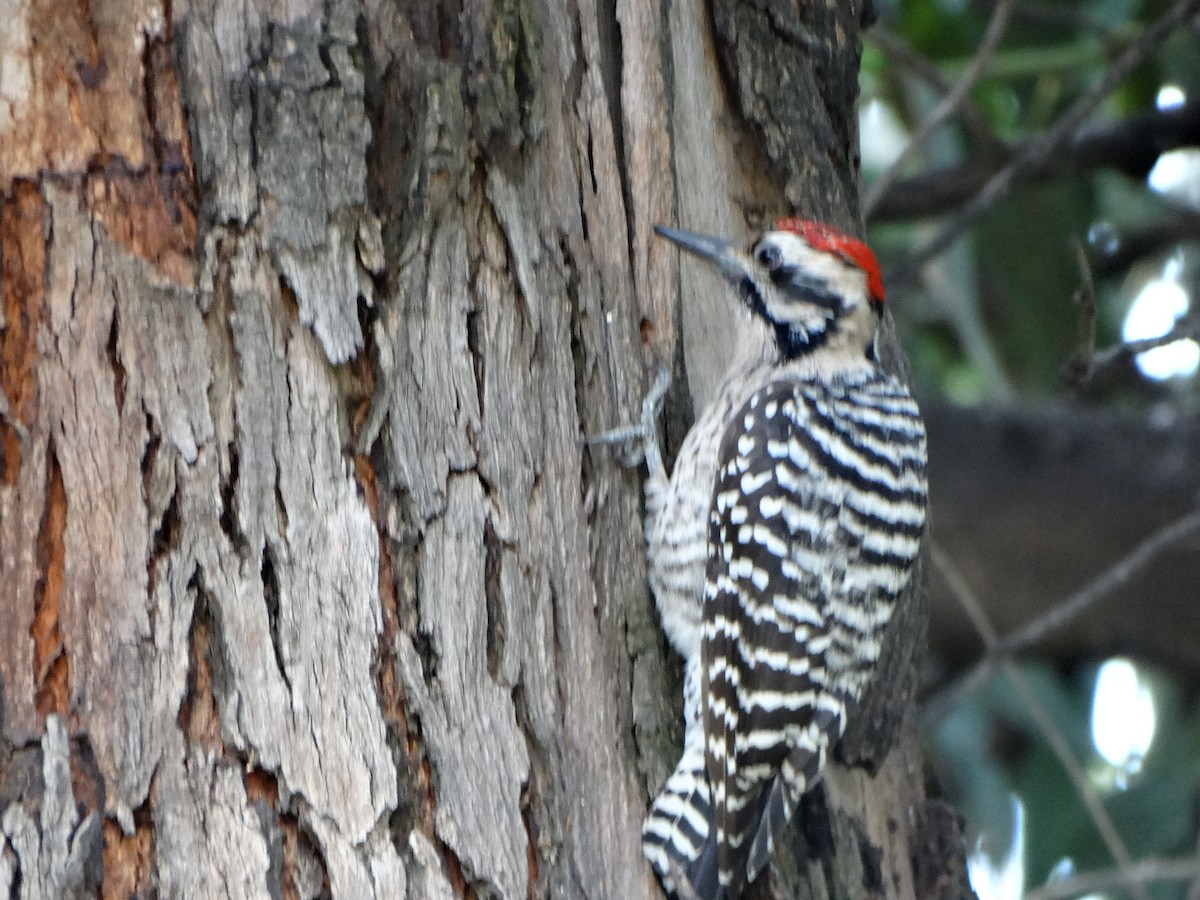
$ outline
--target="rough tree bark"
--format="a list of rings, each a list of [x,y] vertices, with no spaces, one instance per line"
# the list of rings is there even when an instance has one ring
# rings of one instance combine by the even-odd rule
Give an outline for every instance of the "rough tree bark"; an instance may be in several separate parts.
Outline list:
[[[791,208],[856,227],[856,88],[862,3],[425,0],[198,2],[9,0],[0,41],[0,448],[0,725],[0,891],[18,897],[656,897],[637,837],[647,798],[672,766],[680,737],[678,667],[660,638],[641,560],[639,476],[578,438],[634,417],[653,363],[677,366],[674,433],[726,363],[736,323],[714,299],[714,285],[650,236],[657,221],[740,235]],[[806,803],[803,832],[781,864],[778,891],[795,897],[952,897],[966,892],[954,815],[926,797],[908,697],[925,613],[917,595],[899,621],[887,675],[824,790]]]

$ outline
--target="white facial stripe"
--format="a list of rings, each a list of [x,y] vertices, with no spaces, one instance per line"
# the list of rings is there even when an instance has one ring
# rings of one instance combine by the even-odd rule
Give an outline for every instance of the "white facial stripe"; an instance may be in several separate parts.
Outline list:
[[[815,250],[799,237],[791,232],[774,231],[766,234],[763,241],[769,242],[779,249],[783,264],[789,267],[794,267],[825,283],[831,291],[846,299],[848,308],[866,301],[866,274],[853,265],[849,264],[836,254]]]

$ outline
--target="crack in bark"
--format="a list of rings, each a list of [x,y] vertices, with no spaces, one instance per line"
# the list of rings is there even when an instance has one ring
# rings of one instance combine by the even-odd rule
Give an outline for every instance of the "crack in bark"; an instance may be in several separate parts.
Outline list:
[[[244,559],[251,550],[249,538],[241,529],[236,509],[236,491],[240,470],[240,453],[237,439],[231,439],[227,446],[227,454],[229,469],[227,477],[219,482],[220,506],[218,516],[218,522],[222,532],[229,540],[233,548]],[[234,426],[236,431],[236,411],[234,415],[235,421]]]
[[[274,555],[268,540],[262,548],[260,571],[262,581],[264,602],[271,639],[271,646],[278,671],[289,696],[293,695],[293,687],[285,657],[286,656],[280,629],[282,590],[276,570]],[[317,738],[313,736],[314,744],[318,743]]]
[[[133,810],[134,832],[130,835],[125,834],[115,819],[106,817],[103,822],[102,835],[102,851],[103,877],[100,884],[101,897],[120,897],[132,900],[148,900],[155,895],[154,875],[157,865],[151,810],[148,801]],[[150,796],[154,795],[155,775],[151,781]]]
[[[218,753],[223,752],[221,733],[220,714],[213,686],[220,681],[224,655],[221,646],[220,625],[208,590],[205,586],[202,571],[198,562],[186,588],[194,594],[193,612],[188,634],[188,660],[186,686],[176,717],[177,726],[187,739]]]
[[[485,517],[483,540],[485,552],[484,575],[484,590],[486,613],[486,654],[488,675],[494,681],[501,681],[500,668],[504,657],[508,634],[508,624],[501,580],[501,557],[503,546],[495,531],[490,517]]]
[[[159,563],[177,547],[182,526],[179,513],[178,490],[172,485],[170,496],[156,524],[152,519],[153,509],[149,510],[148,524],[153,528],[147,563],[147,596],[153,596],[157,587]],[[142,464],[143,482],[143,495],[149,503],[151,496],[151,482],[161,448],[161,438],[151,426],[151,417],[147,415],[147,433],[149,437]],[[149,608],[150,632],[155,634],[157,605],[152,603]]]
[[[466,314],[466,334],[468,351],[471,357],[478,405],[479,418],[481,422],[486,420],[485,405],[485,371],[486,362],[479,328],[481,312],[476,306]],[[478,457],[476,436],[468,423],[468,438]],[[471,286],[473,292],[473,278]]]
[[[60,625],[60,605],[62,601],[66,562],[65,537],[69,508],[61,467],[52,436],[47,443],[47,481],[42,521],[39,530],[37,551],[40,564],[40,576],[34,586],[33,618],[29,630],[33,654],[33,681],[36,692],[36,707],[43,718],[53,712],[65,716],[70,712],[69,662]]]
[[[863,889],[872,894],[884,895],[884,884],[882,874],[882,849],[871,841],[869,836],[858,823],[854,821],[852,825],[863,875],[862,884]]]
[[[114,375],[114,383],[113,387],[118,417],[123,417],[125,409],[125,403],[127,388],[127,373],[118,353],[118,306],[114,304],[106,348],[108,359]]]
[[[536,888],[544,887],[540,864],[539,851],[545,851],[547,858],[553,860],[556,851],[543,845],[550,843],[549,836],[543,836],[539,821],[541,813],[546,812],[539,787],[539,782],[542,776],[540,766],[545,756],[545,748],[539,748],[534,733],[525,686],[521,679],[510,691],[517,726],[524,739],[529,763],[528,778],[522,786],[519,802],[519,807],[526,834],[528,875],[527,882],[527,900],[531,900],[542,895]]]

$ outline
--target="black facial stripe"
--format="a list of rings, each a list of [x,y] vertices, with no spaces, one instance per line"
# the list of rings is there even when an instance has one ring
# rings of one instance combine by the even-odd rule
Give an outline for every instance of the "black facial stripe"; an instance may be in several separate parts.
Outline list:
[[[798,271],[797,267],[793,265],[779,265],[769,271],[769,276],[774,283],[780,287],[784,287],[795,278]]]
[[[818,330],[803,330],[795,325],[778,322],[772,322],[778,348],[784,359],[794,359],[811,352],[826,343],[836,328],[836,321],[826,320]]]
[[[812,274],[798,271],[794,268],[790,271],[782,271],[771,275],[772,279],[790,298],[819,306],[827,310],[835,317],[843,316],[846,311],[841,296],[829,288],[827,281]]]
[[[744,301],[754,315],[759,316],[771,326],[780,355],[786,359],[795,359],[825,345],[837,329],[838,319],[846,312],[840,297],[828,289],[824,280],[798,275],[794,270],[781,279],[772,275],[774,282],[786,281],[786,292],[794,300],[811,303],[830,313],[814,328],[806,329],[797,324],[775,320],[767,312],[765,300],[756,282],[749,275],[742,278],[738,285]],[[867,352],[869,356],[872,348],[868,347]]]
[[[748,275],[741,279],[739,286],[740,290],[747,305],[754,314],[768,320],[771,319],[767,314],[765,301],[755,281]]]
[[[805,329],[797,324],[779,321],[768,314],[765,300],[756,282],[749,276],[743,277],[738,286],[745,302],[753,314],[759,316],[772,327],[776,344],[782,357],[786,359],[793,359],[812,351],[826,343],[836,326],[835,320],[841,309],[840,301],[827,290],[822,290],[817,286],[825,283],[806,279],[812,284],[805,284],[803,293],[794,289],[797,279],[794,268],[790,275],[785,273],[784,281],[788,282],[787,293],[795,299],[814,303],[830,312],[829,318],[821,323],[818,329]],[[780,281],[773,272],[772,277],[776,282]],[[800,276],[799,281],[805,282],[804,276]]]

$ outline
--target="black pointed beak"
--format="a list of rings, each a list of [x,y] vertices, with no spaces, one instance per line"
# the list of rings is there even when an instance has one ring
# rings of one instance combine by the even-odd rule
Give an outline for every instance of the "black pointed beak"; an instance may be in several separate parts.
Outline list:
[[[747,263],[743,254],[727,241],[709,236],[659,225],[655,225],[654,230],[658,235],[674,243],[683,250],[708,262],[716,267],[726,279],[736,283],[749,274]]]

